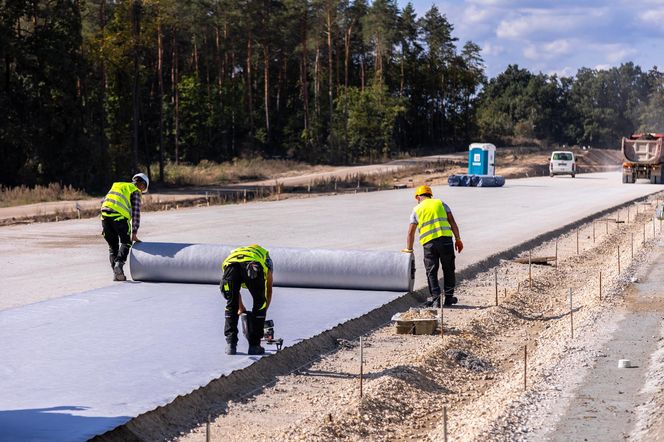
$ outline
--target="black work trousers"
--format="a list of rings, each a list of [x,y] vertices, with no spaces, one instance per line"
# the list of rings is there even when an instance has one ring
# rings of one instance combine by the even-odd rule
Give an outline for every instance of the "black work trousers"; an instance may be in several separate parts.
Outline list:
[[[112,267],[117,261],[123,265],[126,261],[132,244],[131,239],[131,225],[128,219],[122,217],[118,218],[114,218],[102,216],[102,223],[103,235],[109,247],[109,259]]]
[[[449,296],[453,295],[456,281],[455,276],[455,255],[453,242],[451,237],[438,237],[424,244],[423,249],[424,265],[428,282],[429,291],[434,299],[439,298],[441,294],[441,289],[439,284],[438,275],[439,263],[442,268],[443,276],[443,287],[445,295]]]
[[[238,312],[240,300],[240,291],[243,282],[253,298],[253,305],[251,311],[247,313],[247,338],[250,346],[259,345],[264,333],[264,325],[267,308],[266,287],[266,276],[261,265],[256,262],[229,263],[224,272],[220,285],[220,289],[227,302],[225,310],[225,322],[224,333],[228,344],[236,344],[238,339]]]

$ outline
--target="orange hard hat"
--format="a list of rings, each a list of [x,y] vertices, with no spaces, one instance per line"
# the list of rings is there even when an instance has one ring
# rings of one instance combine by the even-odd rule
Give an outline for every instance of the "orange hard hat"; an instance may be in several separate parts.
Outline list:
[[[430,187],[426,185],[422,185],[416,188],[415,197],[423,195],[433,195],[432,191]]]

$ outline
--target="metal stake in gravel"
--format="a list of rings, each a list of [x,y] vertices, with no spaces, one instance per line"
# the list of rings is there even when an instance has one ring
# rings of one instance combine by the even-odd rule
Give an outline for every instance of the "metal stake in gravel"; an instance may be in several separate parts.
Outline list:
[[[443,411],[443,433],[444,438],[443,440],[444,442],[448,442],[448,438],[447,417],[447,408],[448,407],[444,406]]]
[[[524,345],[524,364],[523,377],[523,381],[524,391],[527,390],[527,345],[528,344]]]
[[[360,398],[362,398],[363,394],[363,338],[361,335],[359,339],[360,347],[360,363],[359,382],[360,394]]]
[[[601,302],[602,298],[602,272],[600,269],[599,276],[599,299]]]
[[[608,224],[608,220],[606,220],[605,223],[606,230],[606,234],[610,233],[609,232]]]
[[[635,258],[634,257],[634,235],[635,234],[631,233],[631,259]]]
[[[556,238],[555,247],[555,268],[558,268],[558,241]]]
[[[630,221],[630,208],[628,205],[627,212],[627,223],[631,222]]]
[[[573,299],[572,290],[573,289],[569,288],[570,309],[570,323],[571,337],[573,340],[574,336],[574,332],[573,313]]]
[[[579,255],[579,229],[576,229],[576,254]]]
[[[655,228],[655,220],[654,216],[652,221],[653,229],[653,239],[654,239],[656,235]]]
[[[494,269],[494,276],[495,294],[495,305],[498,306],[498,282],[497,269],[498,268]]]
[[[206,425],[206,442],[210,442],[211,440],[210,421],[210,415],[208,415]]]
[[[617,260],[618,274],[620,275],[621,272],[620,248],[618,244],[617,249]]]
[[[595,222],[592,223],[593,229],[593,243],[595,243]]]
[[[445,303],[441,302],[440,303],[440,313],[441,321],[440,325],[441,329],[440,331],[441,339],[444,338],[444,321],[443,310],[444,312],[443,305]]]
[[[643,242],[645,246],[646,238],[646,226],[644,222],[643,227]]]

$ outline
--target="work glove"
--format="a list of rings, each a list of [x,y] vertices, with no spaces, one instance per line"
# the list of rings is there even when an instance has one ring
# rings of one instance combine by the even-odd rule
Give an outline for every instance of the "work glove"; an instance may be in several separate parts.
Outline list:
[[[456,239],[454,246],[457,252],[460,253],[463,249],[463,241],[462,243],[461,239]]]
[[[413,253],[413,249],[402,249],[401,252],[406,253]]]

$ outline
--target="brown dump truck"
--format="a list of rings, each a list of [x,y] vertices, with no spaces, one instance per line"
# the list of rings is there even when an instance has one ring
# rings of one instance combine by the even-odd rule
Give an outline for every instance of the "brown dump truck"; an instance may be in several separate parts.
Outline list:
[[[664,151],[663,147],[664,139],[664,134],[658,133],[647,133],[645,134],[635,134],[628,138],[622,138],[622,151],[624,158],[622,180],[623,183],[633,183],[639,178],[649,179],[651,184],[660,184],[664,183],[663,163],[664,163]]]

